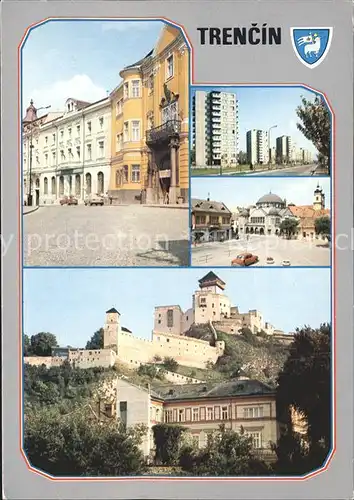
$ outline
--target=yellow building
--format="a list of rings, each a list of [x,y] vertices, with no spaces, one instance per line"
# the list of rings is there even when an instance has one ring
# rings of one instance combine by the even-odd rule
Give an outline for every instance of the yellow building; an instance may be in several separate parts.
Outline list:
[[[129,203],[141,201],[150,204],[171,203],[184,203],[188,202],[189,180],[188,113],[189,99],[189,51],[180,30],[165,24],[154,49],[138,62],[124,68],[120,73],[122,80],[118,87],[111,92],[112,114],[112,151],[110,184],[108,193],[114,203]]]

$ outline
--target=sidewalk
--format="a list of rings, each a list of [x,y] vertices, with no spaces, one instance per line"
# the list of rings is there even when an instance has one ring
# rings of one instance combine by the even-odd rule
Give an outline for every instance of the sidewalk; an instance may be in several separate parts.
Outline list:
[[[39,206],[32,207],[30,206],[23,206],[23,215],[24,215],[34,212],[39,209]]]
[[[143,204],[144,207],[161,208],[180,209],[189,209],[189,204],[187,203],[183,203],[185,204]]]

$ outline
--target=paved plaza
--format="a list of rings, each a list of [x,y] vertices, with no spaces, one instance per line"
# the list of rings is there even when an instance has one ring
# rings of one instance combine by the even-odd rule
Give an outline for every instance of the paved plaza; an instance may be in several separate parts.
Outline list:
[[[236,258],[238,254],[245,252],[249,252],[258,256],[259,262],[249,267],[262,266],[273,267],[282,265],[283,260],[290,260],[292,266],[330,266],[330,250],[325,240],[315,239],[314,241],[296,240],[288,240],[275,236],[265,236],[251,235],[248,241],[244,236],[239,240],[233,240],[222,242],[218,242],[202,243],[192,247],[192,265],[197,266],[230,266],[232,259]],[[268,257],[272,257],[275,262],[271,266],[265,262]]]
[[[68,206],[57,206],[41,207],[34,212],[23,216],[24,252],[24,265],[29,266],[184,266],[189,265],[189,214],[187,209],[178,208],[154,207],[138,205],[102,206],[104,207]]]

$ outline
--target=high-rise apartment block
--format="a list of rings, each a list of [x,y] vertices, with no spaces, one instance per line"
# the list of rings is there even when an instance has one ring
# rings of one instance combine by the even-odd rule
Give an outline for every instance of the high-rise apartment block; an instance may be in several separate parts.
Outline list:
[[[253,129],[247,132],[246,136],[247,158],[248,163],[253,164],[264,164],[268,163],[269,159],[269,155],[268,132],[266,131]]]
[[[282,135],[284,136],[277,137],[276,140],[276,150],[277,162],[280,163],[287,163],[291,161],[292,155],[292,138],[289,136]]]
[[[228,165],[233,165],[237,164],[238,151],[239,147],[238,124],[238,103],[236,94],[231,92],[207,91],[196,91],[192,101],[193,131],[193,148],[195,151],[195,162],[197,166]]]

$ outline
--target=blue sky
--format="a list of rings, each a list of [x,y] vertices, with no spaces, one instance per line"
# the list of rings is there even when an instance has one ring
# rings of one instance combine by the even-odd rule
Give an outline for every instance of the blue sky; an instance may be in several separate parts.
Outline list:
[[[324,178],[318,179],[314,178],[277,178],[271,177],[253,178],[242,177],[216,178],[191,178],[191,194],[192,198],[207,199],[209,194],[210,199],[216,201],[222,201],[231,209],[237,206],[247,206],[256,203],[259,198],[265,194],[271,192],[278,195],[289,203],[293,203],[296,205],[310,205],[313,201],[313,193],[319,183],[324,192],[326,208],[330,208],[330,178]]]
[[[154,306],[179,304],[184,310],[191,307],[193,293],[198,287],[198,280],[210,270],[206,269],[86,269],[42,269],[24,270],[24,331],[28,336],[45,330],[55,334],[60,344],[83,347],[94,332],[104,324],[106,310],[114,306],[121,314],[122,325],[130,329],[137,337],[150,338],[153,327]],[[328,269],[254,269],[220,269],[214,271],[227,284],[226,292],[234,305],[238,305],[242,311],[257,308],[262,312],[265,320],[270,322],[277,328],[287,332],[305,324],[316,327],[321,323],[330,320],[330,274]]]
[[[120,83],[119,71],[124,67],[135,62],[143,57],[153,48],[158,39],[163,23],[159,21],[51,21],[34,29],[30,33],[22,51],[23,59],[23,108],[33,98],[37,107],[51,105],[53,111],[62,109],[67,98],[72,97],[93,102],[105,97],[108,91],[112,90]]]
[[[299,148],[302,147],[310,150],[313,154],[317,154],[316,150],[312,143],[306,139],[296,126],[299,120],[296,114],[296,108],[301,102],[301,96],[311,100],[315,97],[315,94],[303,88],[285,88],[281,87],[271,88],[263,88],[257,87],[253,88],[237,87],[198,87],[198,89],[209,91],[214,88],[221,91],[236,93],[239,106],[239,126],[240,150],[246,151],[246,131],[253,129],[258,129],[268,131],[271,126],[277,125],[277,128],[271,130],[271,139],[272,147],[275,147],[275,141],[277,136],[287,135],[291,136]]]

